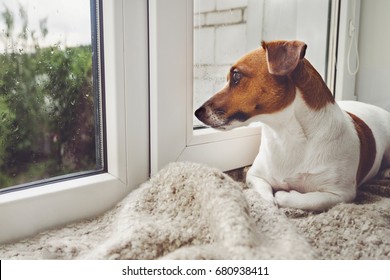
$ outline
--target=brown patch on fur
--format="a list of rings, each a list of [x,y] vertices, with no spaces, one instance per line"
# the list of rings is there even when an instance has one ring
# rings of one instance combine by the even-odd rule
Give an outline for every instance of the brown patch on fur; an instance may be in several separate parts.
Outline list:
[[[298,88],[301,92],[304,100],[308,107],[316,111],[324,107],[328,104],[334,104],[335,102],[333,95],[320,75],[310,63],[310,62],[305,59],[303,59],[298,65],[295,70],[291,73],[291,77],[294,82]]]
[[[334,103],[335,101],[332,94],[320,75],[310,63],[304,58],[307,46],[304,42],[296,41],[273,41],[268,43],[262,42],[262,46],[267,52],[267,59],[269,71],[271,74],[280,75],[288,75],[300,90],[307,105],[314,110],[318,110],[324,107],[329,103]]]
[[[361,184],[363,180],[371,169],[374,163],[376,155],[376,144],[375,139],[371,130],[364,121],[360,119],[360,118],[353,114],[348,112],[352,119],[354,123],[360,142],[360,156],[358,169],[356,178],[357,182],[357,186]]]
[[[304,42],[298,41],[274,41],[267,43],[263,41],[262,46],[267,52],[268,69],[271,74],[278,75],[282,76],[290,74],[297,66],[300,60],[304,58],[306,51],[307,46]]]
[[[264,51],[260,49],[254,52],[250,55],[244,57],[235,64],[233,65],[232,69],[237,69],[243,73],[243,77],[241,82],[237,85],[228,87],[229,95],[232,96],[229,108],[233,108],[238,111],[244,112],[251,117],[261,114],[271,114],[282,110],[293,102],[295,95],[295,89],[287,77],[281,77],[269,74]]]
[[[295,88],[287,76],[278,76],[270,74],[268,70],[265,51],[262,49],[256,49],[243,57],[233,65],[228,75],[228,83],[225,87],[206,102],[201,108],[210,108],[215,112],[220,112],[226,120],[226,124],[235,120],[244,121],[244,117],[248,119],[260,114],[271,114],[282,110],[293,102],[295,95]],[[199,110],[197,116],[201,121],[209,125],[214,126]],[[242,74],[240,81],[236,84],[234,83],[233,76],[236,71]]]

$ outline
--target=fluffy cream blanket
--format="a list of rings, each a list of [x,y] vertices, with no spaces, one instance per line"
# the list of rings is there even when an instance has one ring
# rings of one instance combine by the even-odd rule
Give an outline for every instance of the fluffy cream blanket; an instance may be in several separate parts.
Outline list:
[[[326,212],[316,213],[290,209],[280,209],[264,202],[258,194],[241,183],[216,169],[193,163],[172,163],[131,193],[111,210],[97,218],[77,223],[58,229],[47,231],[24,241],[0,246],[0,259],[46,259],[50,258],[63,259],[254,259],[390,259],[390,182],[386,180],[377,180],[365,185],[359,192],[355,203],[338,205]]]

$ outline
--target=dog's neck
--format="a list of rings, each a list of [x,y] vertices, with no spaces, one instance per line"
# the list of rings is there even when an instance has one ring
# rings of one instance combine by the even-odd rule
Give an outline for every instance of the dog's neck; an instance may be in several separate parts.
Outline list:
[[[339,136],[345,128],[345,118],[344,114],[335,101],[329,89],[319,74],[305,58],[299,64],[295,70],[290,75],[290,81],[295,85],[296,91],[295,98],[292,104],[283,110],[262,120],[273,132],[271,132],[279,137],[283,135],[287,138],[302,140],[306,141],[310,139],[333,139]]]
[[[334,98],[331,92],[320,75],[310,63],[310,62],[303,58],[292,73],[290,74],[290,78],[295,85],[300,91],[305,102],[310,109],[317,111],[323,108],[329,104],[334,104],[335,102]]]
[[[306,139],[319,139],[319,141],[329,141],[338,137],[345,129],[345,115],[336,103],[329,103],[316,110],[309,106],[305,97],[307,93],[302,91],[298,86],[296,89],[296,96],[292,106],[292,110],[293,114],[291,120],[297,128],[297,131],[302,130],[299,132],[304,134]]]

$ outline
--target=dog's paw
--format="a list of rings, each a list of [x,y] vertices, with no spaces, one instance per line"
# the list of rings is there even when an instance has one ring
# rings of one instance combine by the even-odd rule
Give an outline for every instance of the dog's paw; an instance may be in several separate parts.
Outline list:
[[[258,193],[264,201],[266,203],[270,205],[278,207],[278,204],[272,192],[259,192],[258,190]]]
[[[250,176],[248,177],[247,178],[247,184],[248,188],[255,190],[261,197],[266,203],[271,204],[277,207],[277,203],[273,194],[272,187],[266,181],[262,179],[257,177]]]
[[[276,200],[272,192],[260,192],[257,190],[255,190],[258,195],[258,198],[262,200],[262,203],[266,204],[270,206],[274,206],[278,207],[277,201]]]
[[[288,200],[289,192],[283,191],[277,191],[275,194],[275,201],[279,207],[283,207],[286,203]]]
[[[296,208],[293,205],[294,200],[298,200],[300,194],[297,192],[293,190],[289,191],[277,191],[275,194],[275,199],[277,203],[278,206],[282,208],[291,207]]]

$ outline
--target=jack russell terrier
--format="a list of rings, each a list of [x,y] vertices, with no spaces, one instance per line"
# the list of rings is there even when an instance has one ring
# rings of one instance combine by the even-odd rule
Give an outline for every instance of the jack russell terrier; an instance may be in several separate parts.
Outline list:
[[[258,155],[248,172],[246,180],[248,186],[254,188],[265,199],[281,207],[289,207],[317,211],[325,210],[341,202],[351,202],[355,199],[357,187],[377,174],[380,168],[387,168],[383,173],[385,177],[390,177],[390,113],[378,107],[354,101],[336,102],[327,86],[319,74],[304,56],[307,48],[305,43],[298,41],[272,41],[262,43],[262,47],[246,54],[232,66],[227,77],[228,84],[195,111],[196,117],[205,124],[217,129],[226,130],[258,121],[262,123],[261,143]]]

